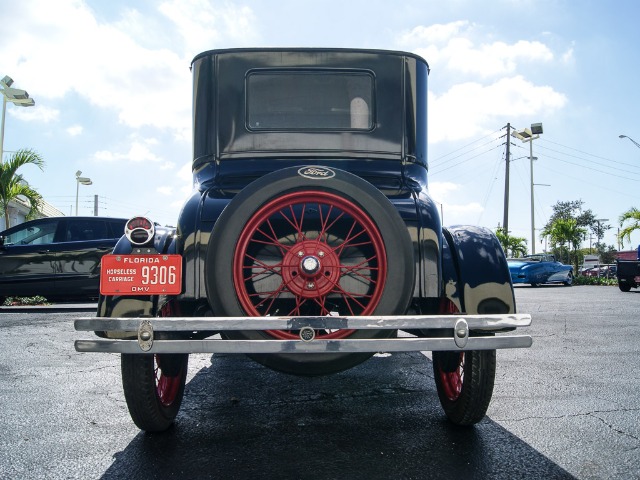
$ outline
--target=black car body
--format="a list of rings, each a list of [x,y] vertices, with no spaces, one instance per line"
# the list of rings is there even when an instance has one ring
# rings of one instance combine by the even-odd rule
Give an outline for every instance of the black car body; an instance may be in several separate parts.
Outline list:
[[[49,217],[26,222],[10,228],[0,233],[0,298],[15,296],[42,296],[48,299],[70,299],[86,297],[98,298],[99,290],[100,262],[103,255],[112,251],[118,239],[123,235],[126,219],[99,217]]]
[[[184,390],[189,352],[244,352],[267,367],[295,375],[331,374],[354,366],[380,351],[434,350],[434,370],[440,400],[451,421],[468,426],[483,418],[493,389],[496,348],[521,348],[531,346],[530,336],[496,336],[531,323],[530,315],[517,315],[510,273],[501,246],[491,230],[470,226],[442,227],[438,208],[427,189],[427,81],[429,69],[423,58],[406,52],[346,49],[235,49],[206,51],[193,59],[193,160],[194,192],[182,209],[176,229],[154,228],[150,219],[132,218],[109,259],[111,271],[129,272],[101,295],[97,317],[76,321],[76,329],[94,331],[103,339],[76,340],[76,350],[122,352],[122,373],[125,396],[134,422],[145,431],[167,430],[177,414]],[[176,295],[156,289],[163,279],[180,279]],[[175,274],[170,258],[179,260],[182,276]],[[131,294],[155,288],[159,295]],[[402,329],[409,337],[396,335]]]

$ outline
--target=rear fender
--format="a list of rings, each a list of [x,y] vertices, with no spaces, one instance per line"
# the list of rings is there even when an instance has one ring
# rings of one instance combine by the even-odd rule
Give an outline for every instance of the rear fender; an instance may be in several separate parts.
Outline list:
[[[158,315],[159,301],[160,297],[148,295],[140,296],[106,296],[100,295],[98,305],[97,316],[102,317],[154,317]],[[146,252],[147,248],[143,248],[145,253],[171,254],[176,252],[176,242],[175,229],[164,227],[156,226],[153,247],[147,247],[151,252]],[[127,238],[123,235],[114,248],[113,253],[125,255],[133,253],[133,247]],[[137,336],[137,332],[109,332],[109,338],[128,338]],[[100,332],[95,332],[100,336],[106,336]]]
[[[516,307],[511,278],[505,255],[496,236],[488,229],[472,226],[456,226],[443,228],[444,247],[443,252],[443,275],[444,293],[448,299],[454,303],[459,310],[468,314],[515,313]]]

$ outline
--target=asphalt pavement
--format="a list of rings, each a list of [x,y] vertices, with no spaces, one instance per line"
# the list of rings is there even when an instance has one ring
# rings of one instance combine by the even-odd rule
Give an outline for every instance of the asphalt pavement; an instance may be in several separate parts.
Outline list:
[[[533,348],[499,351],[494,395],[486,418],[473,428],[455,428],[445,418],[439,406],[430,359],[419,352],[404,354],[381,354],[355,368],[328,377],[302,378],[273,372],[239,355],[191,355],[185,398],[175,426],[162,435],[143,434],[131,423],[121,388],[118,354],[76,353],[72,341],[91,334],[73,331],[73,319],[94,314],[95,304],[87,311],[72,311],[89,305],[56,305],[63,312],[35,308],[23,311],[0,309],[0,448],[0,478],[86,478],[337,479],[640,479],[640,318],[640,290],[622,294],[616,287],[523,287],[515,288],[519,311],[533,315],[533,325],[527,329],[534,338]]]

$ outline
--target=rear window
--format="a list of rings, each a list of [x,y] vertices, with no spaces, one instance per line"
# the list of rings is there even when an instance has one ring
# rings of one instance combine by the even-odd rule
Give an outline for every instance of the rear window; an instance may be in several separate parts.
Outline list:
[[[281,71],[267,70],[250,72],[246,78],[247,106],[247,127],[252,130],[371,130],[373,126],[374,82],[372,73],[365,71],[347,71],[309,70]]]

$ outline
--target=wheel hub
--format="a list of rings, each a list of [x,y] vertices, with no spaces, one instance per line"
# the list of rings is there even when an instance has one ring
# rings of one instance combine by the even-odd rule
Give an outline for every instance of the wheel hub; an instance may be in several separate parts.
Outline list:
[[[312,255],[304,257],[300,265],[300,269],[303,274],[310,277],[314,276],[321,268],[321,264],[319,259]]]
[[[294,245],[286,254],[283,260],[282,277],[289,291],[295,295],[307,298],[315,298],[329,294],[340,282],[340,263],[338,257],[326,243],[316,240],[305,240]]]

